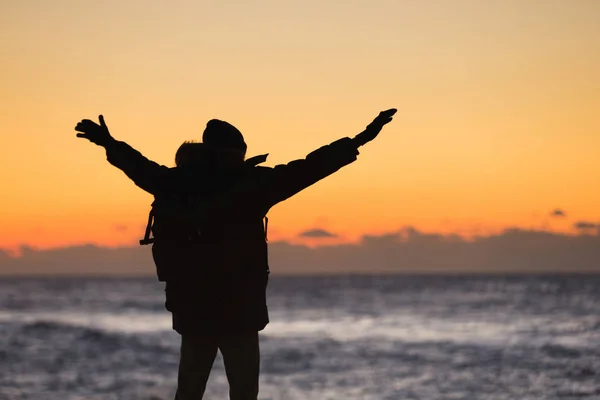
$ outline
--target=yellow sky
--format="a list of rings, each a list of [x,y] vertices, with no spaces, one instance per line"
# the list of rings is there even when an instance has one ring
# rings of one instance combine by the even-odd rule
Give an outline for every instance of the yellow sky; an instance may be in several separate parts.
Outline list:
[[[395,119],[374,142],[361,149],[359,161],[271,211],[272,238],[291,239],[304,229],[325,228],[351,241],[364,233],[383,233],[409,224],[426,231],[470,233],[495,231],[507,226],[541,227],[552,208],[564,208],[570,219],[551,221],[550,229],[567,231],[575,220],[600,222],[600,2],[593,0],[409,0],[199,1],[66,0],[42,1],[0,1],[0,182],[0,249],[24,244],[45,247],[89,242],[108,245],[131,244],[142,234],[151,198],[105,161],[104,150],[75,137],[74,126],[81,119],[103,114],[112,133],[157,162],[172,166],[176,148],[183,140],[199,139],[207,119],[222,118],[236,125],[246,135],[249,156],[269,152],[268,166],[290,161],[338,138],[356,134],[382,109],[399,108]]]

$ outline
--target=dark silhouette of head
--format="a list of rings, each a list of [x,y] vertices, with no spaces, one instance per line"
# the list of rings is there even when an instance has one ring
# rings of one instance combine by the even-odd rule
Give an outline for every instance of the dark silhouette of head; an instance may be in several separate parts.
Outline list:
[[[227,168],[234,167],[244,161],[247,147],[242,134],[239,130],[232,125],[224,121],[213,119],[208,122],[203,134],[203,142],[187,141],[182,144],[176,152],[175,163],[177,167],[199,166],[203,167],[220,168]]]
[[[230,157],[234,157],[236,153],[242,162],[243,161],[246,153],[247,147],[242,134],[236,127],[224,121],[216,119],[211,119],[207,124],[203,134],[203,143],[211,147],[213,147],[223,151],[223,154],[230,154]]]
[[[203,144],[198,142],[190,141],[186,141],[179,147],[176,153],[175,158],[175,163],[177,167],[186,167],[188,166],[205,164],[209,161],[210,157],[207,150]]]

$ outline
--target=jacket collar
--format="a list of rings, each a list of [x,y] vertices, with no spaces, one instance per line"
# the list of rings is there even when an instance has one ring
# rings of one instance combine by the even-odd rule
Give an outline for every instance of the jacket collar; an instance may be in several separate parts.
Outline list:
[[[265,162],[269,154],[267,153],[268,154],[258,155],[245,160],[244,162],[245,166],[249,166],[253,167]]]

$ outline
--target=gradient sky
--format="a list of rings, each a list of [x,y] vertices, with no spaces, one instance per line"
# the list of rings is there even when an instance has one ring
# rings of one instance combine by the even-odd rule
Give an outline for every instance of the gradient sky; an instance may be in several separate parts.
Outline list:
[[[52,1],[2,0],[0,8],[0,183],[0,249],[26,244],[39,248],[88,243],[112,246],[134,244],[142,234],[151,198],[105,161],[104,150],[76,137],[73,128],[79,120],[103,114],[114,137],[127,142],[151,159],[172,167],[175,150],[183,140],[199,139],[207,119],[222,118],[236,125],[246,136],[249,156],[270,152],[267,166],[290,161],[338,138],[357,134],[383,109],[398,107],[398,114],[377,140],[362,148],[359,161],[271,211],[271,238],[291,240],[304,230],[322,228],[340,235],[340,240],[354,240],[366,233],[379,234],[410,225],[426,232],[489,233],[511,226],[569,232],[575,220],[600,222],[600,6],[599,0],[398,0],[210,1],[56,0]],[[548,213],[557,207],[566,210],[568,219],[548,219]]]

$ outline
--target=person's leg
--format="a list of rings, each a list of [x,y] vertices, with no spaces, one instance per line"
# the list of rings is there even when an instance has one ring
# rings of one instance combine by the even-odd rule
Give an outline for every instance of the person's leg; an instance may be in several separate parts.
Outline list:
[[[260,362],[259,339],[258,332],[252,332],[248,333],[225,335],[219,339],[219,347],[223,356],[225,369],[230,388],[230,400],[257,400],[259,389],[259,376]]]
[[[180,359],[178,381],[178,385],[175,400],[201,400],[203,396],[212,366],[218,350],[218,343],[217,338],[210,336],[182,335]]]

